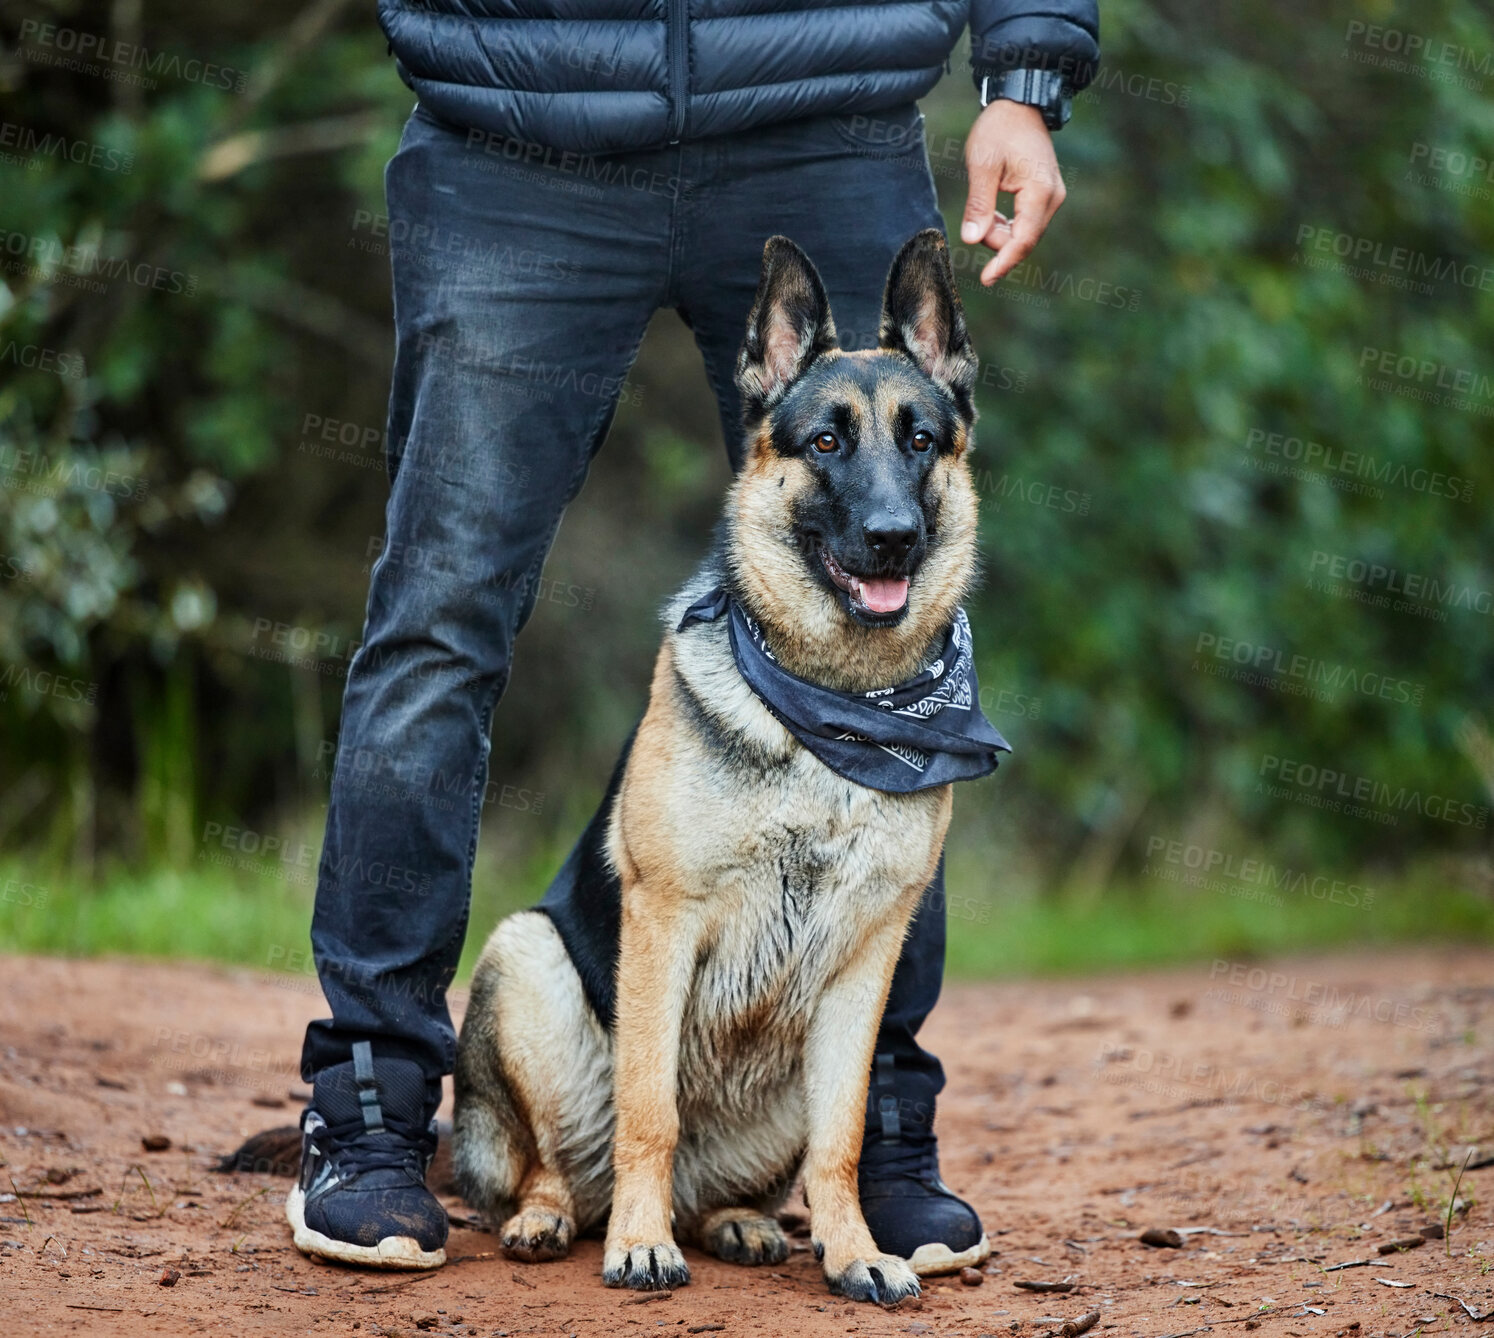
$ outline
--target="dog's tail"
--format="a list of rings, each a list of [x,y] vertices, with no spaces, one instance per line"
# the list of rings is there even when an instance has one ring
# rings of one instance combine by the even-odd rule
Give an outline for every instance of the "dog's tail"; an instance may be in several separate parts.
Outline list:
[[[302,1143],[302,1131],[297,1124],[263,1130],[251,1136],[234,1151],[221,1157],[213,1169],[220,1173],[250,1172],[290,1178],[298,1173]],[[458,1194],[453,1175],[451,1146],[453,1127],[450,1122],[443,1120],[438,1122],[438,1148],[426,1172],[426,1185],[437,1194]]]
[[[464,1201],[497,1225],[507,1218],[515,1207],[523,1159],[515,1154],[512,1139],[512,1123],[484,1097],[467,1100],[457,1108],[452,1144],[452,1165],[456,1189]]]
[[[523,1173],[529,1161],[524,1143],[529,1134],[515,1107],[501,1065],[491,1022],[496,972],[484,970],[481,962],[475,975],[454,1071],[455,1112],[451,1143],[453,1178],[464,1201],[498,1225],[512,1212]]]

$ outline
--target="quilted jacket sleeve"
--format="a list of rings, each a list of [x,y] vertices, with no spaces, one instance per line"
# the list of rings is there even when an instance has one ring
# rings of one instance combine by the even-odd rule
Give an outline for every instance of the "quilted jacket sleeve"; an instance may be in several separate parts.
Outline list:
[[[978,74],[1023,69],[1041,69],[1060,73],[1070,91],[1081,91],[1093,78],[1099,59],[1099,20],[1097,0],[971,0],[972,64]]]

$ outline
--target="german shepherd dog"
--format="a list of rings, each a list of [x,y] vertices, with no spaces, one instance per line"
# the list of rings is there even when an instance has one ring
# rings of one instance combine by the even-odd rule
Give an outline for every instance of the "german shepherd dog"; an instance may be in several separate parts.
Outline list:
[[[736,666],[725,620],[680,627],[682,614],[707,591],[724,587],[757,624],[780,665],[810,683],[858,694],[904,681],[932,663],[974,575],[977,505],[968,465],[976,365],[942,235],[930,229],[909,239],[890,268],[876,350],[842,352],[821,278],[803,252],[783,236],[769,240],[735,375],[743,403],[748,459],[731,489],[714,551],[668,607],[646,713],[576,860],[611,879],[616,929],[615,1015],[600,1017],[553,918],[536,909],[509,916],[491,934],[476,969],[455,1068],[454,1168],[465,1199],[500,1223],[504,1252],[528,1261],[564,1256],[576,1234],[607,1220],[602,1279],[607,1286],[666,1289],[690,1280],[677,1238],[741,1264],[780,1263],[789,1246],[773,1214],[801,1170],[815,1248],[832,1292],[887,1304],[920,1290],[908,1261],[879,1252],[858,1205],[857,1175],[874,1039],[906,929],[935,871],[951,813],[951,785],[893,794],[845,780],[810,753],[751,690]]]

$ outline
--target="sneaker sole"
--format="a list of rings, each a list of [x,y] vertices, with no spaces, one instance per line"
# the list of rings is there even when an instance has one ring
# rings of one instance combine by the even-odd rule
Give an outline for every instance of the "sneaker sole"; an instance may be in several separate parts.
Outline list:
[[[991,1248],[988,1238],[984,1233],[979,1242],[965,1251],[956,1253],[943,1243],[928,1243],[916,1249],[908,1261],[913,1272],[920,1277],[934,1276],[956,1272],[965,1267],[975,1267],[989,1257]]]
[[[414,1238],[397,1236],[385,1237],[373,1246],[362,1246],[333,1239],[306,1226],[304,1218],[304,1192],[298,1184],[289,1191],[286,1202],[286,1217],[293,1231],[293,1243],[303,1253],[312,1257],[386,1270],[428,1270],[440,1267],[446,1262],[445,1250],[423,1251]]]

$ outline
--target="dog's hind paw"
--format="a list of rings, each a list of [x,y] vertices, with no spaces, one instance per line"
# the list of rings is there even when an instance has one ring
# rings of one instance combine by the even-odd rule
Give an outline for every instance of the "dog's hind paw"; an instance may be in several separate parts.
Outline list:
[[[880,1255],[865,1259],[855,1259],[837,1273],[826,1270],[826,1278],[832,1292],[852,1300],[867,1301],[887,1305],[895,1304],[905,1297],[920,1295],[920,1281],[906,1261],[895,1256]]]
[[[671,1290],[690,1282],[690,1272],[678,1247],[672,1241],[657,1244],[607,1248],[604,1254],[603,1269],[603,1283],[610,1287],[626,1286],[634,1290],[649,1291]]]
[[[500,1232],[500,1240],[503,1252],[507,1257],[526,1262],[536,1262],[561,1258],[568,1253],[573,1233],[573,1225],[565,1216],[550,1209],[532,1206],[523,1208],[503,1225]]]
[[[778,1264],[788,1258],[789,1243],[779,1224],[773,1219],[749,1209],[726,1209],[707,1215],[702,1224],[700,1236],[704,1248],[717,1257],[727,1261],[745,1265]]]

